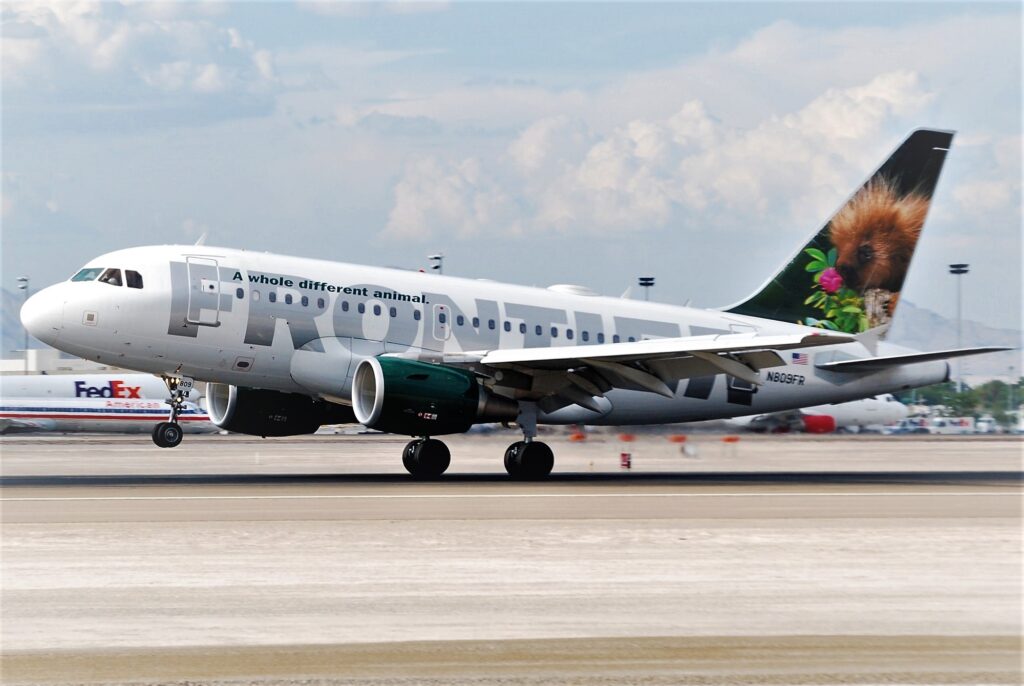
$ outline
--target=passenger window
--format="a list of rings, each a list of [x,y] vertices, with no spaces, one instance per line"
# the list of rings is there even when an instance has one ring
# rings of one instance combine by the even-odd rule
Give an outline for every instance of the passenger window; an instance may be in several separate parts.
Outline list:
[[[457,326],[462,326],[465,324],[465,320],[463,315],[458,315],[456,319],[456,322]]]
[[[300,302],[303,307],[307,307],[309,304],[309,298],[306,296],[302,296]]]
[[[589,340],[589,332],[584,330],[581,334],[582,340],[584,342],[588,342]]]
[[[393,318],[397,317],[397,311],[395,307],[391,307],[389,310],[389,314],[391,318]]]
[[[274,303],[277,301],[277,296],[276,291],[272,291],[268,294],[268,298],[269,302]]]
[[[519,325],[519,331],[521,334],[525,334],[527,329],[525,322],[521,322]]]
[[[602,331],[597,334],[597,342],[603,344],[605,341],[605,336]]]
[[[236,295],[237,299],[244,299],[244,292],[242,288],[236,288]]]
[[[438,319],[439,323],[444,324],[447,322],[447,317],[446,313],[442,312],[438,314]]]
[[[318,298],[317,301],[317,307],[320,309],[324,309],[326,305],[325,300],[322,298]]]
[[[551,327],[551,337],[553,338],[557,338],[558,336],[558,331],[556,327]]]
[[[573,340],[574,336],[573,330],[571,329],[567,329],[566,332],[566,338],[569,340]]]
[[[365,305],[364,303],[359,303],[357,307],[357,310],[359,314],[364,314],[366,310]]]
[[[293,302],[293,296],[290,294],[286,294],[285,297],[285,304],[291,305]]]
[[[619,343],[620,341],[620,337],[618,334],[614,334],[613,337],[613,343]]]
[[[414,310],[413,312],[413,316],[414,320],[419,321],[420,321],[422,316],[420,311],[418,310]]]
[[[511,332],[511,325],[510,321],[506,320],[503,324],[503,328],[505,332]]]
[[[632,336],[628,338],[629,343],[630,342],[634,342],[636,341],[635,337],[632,337]]]
[[[138,289],[143,289],[143,278],[139,272],[132,270],[125,270],[125,278],[127,287]]]
[[[488,327],[490,330],[494,330],[496,328],[496,324],[495,320],[491,319],[488,322]]]
[[[380,306],[378,305],[374,305],[373,308],[373,313],[376,317],[380,315],[382,311]]]
[[[473,317],[472,320],[472,326],[475,328],[479,328],[480,324],[480,321],[478,317]]]
[[[535,328],[535,332],[537,336],[541,336],[542,334],[542,326],[540,325],[536,325]]]
[[[341,306],[342,311],[346,312],[349,311],[349,305],[348,301],[342,301]]]
[[[99,279],[101,282],[116,286],[122,286],[121,269],[109,268],[101,275]]]
[[[104,271],[103,268],[83,268],[71,278],[71,281],[93,281]]]

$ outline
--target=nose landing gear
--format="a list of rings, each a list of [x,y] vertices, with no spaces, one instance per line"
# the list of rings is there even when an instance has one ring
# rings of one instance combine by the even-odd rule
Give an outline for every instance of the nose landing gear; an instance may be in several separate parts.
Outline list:
[[[158,423],[154,428],[152,434],[152,440],[159,448],[174,448],[182,442],[183,432],[177,420],[178,415],[181,411],[185,396],[192,389],[193,379],[186,377],[179,378],[166,376],[162,377],[171,395],[170,399],[165,401],[170,407],[169,419],[165,422]]]
[[[152,433],[152,438],[155,444],[162,448],[169,448],[176,447],[181,441],[183,437],[183,433],[179,424],[175,422],[161,422],[156,425]]]

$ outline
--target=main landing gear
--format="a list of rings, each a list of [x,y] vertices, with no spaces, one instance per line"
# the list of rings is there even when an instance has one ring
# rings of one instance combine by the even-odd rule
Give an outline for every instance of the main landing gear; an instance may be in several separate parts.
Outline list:
[[[506,470],[512,478],[523,480],[541,479],[549,475],[553,467],[554,461],[553,452],[547,444],[533,440],[515,442],[506,449],[504,457],[504,465]]]
[[[165,422],[158,423],[154,428],[152,434],[152,440],[159,448],[174,448],[182,442],[183,432],[177,420],[178,415],[181,411],[185,396],[192,386],[192,380],[169,377],[164,377],[164,381],[171,394],[171,398],[165,401],[170,407],[169,419]]]
[[[512,478],[522,480],[531,480],[545,478],[553,469],[554,457],[551,448],[545,443],[533,440],[525,440],[514,443],[507,448],[504,455],[504,467]],[[414,478],[427,480],[439,478],[450,465],[451,460],[449,448],[441,441],[429,438],[412,440],[405,447],[402,454],[403,465]]]
[[[424,438],[415,440],[407,444],[403,452],[403,463],[408,472],[416,479],[431,479],[438,478],[450,465],[450,452],[446,444],[436,439]]]
[[[542,442],[536,441],[537,431],[537,405],[531,402],[521,402],[518,423],[523,432],[524,440],[512,444],[505,450],[504,461],[505,469],[513,479],[524,480],[532,480],[541,479],[549,475],[553,467],[554,461],[553,453],[549,446]]]
[[[551,473],[554,462],[554,456],[550,447],[544,443],[535,440],[537,434],[536,427],[537,409],[534,403],[521,403],[519,423],[524,435],[524,440],[514,443],[507,448],[504,455],[504,465],[507,472],[513,479],[526,480],[542,479]],[[408,472],[416,479],[435,479],[441,476],[450,465],[450,451],[444,443],[435,439],[424,438],[414,440],[407,444],[403,452],[403,463]]]

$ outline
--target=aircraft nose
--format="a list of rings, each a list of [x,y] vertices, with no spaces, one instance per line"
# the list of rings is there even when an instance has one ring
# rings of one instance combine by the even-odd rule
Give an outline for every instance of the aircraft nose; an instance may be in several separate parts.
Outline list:
[[[63,300],[54,293],[53,286],[42,290],[29,298],[22,307],[20,314],[21,322],[31,335],[37,339],[50,345],[58,338],[62,325]]]

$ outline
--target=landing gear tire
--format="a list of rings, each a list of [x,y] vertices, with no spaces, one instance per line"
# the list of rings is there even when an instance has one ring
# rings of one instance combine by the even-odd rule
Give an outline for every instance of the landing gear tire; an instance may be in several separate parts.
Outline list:
[[[445,443],[435,439],[419,439],[408,443],[403,452],[403,464],[408,472],[416,479],[434,479],[440,477],[450,465],[450,452]]]
[[[506,470],[513,479],[534,480],[541,479],[549,475],[553,467],[554,459],[553,452],[547,444],[536,441],[529,442],[519,441],[509,446],[505,452],[504,463]]]
[[[172,448],[181,443],[183,437],[183,433],[180,426],[176,423],[168,422],[161,422],[155,426],[152,435],[152,439],[157,446],[163,448]]]

